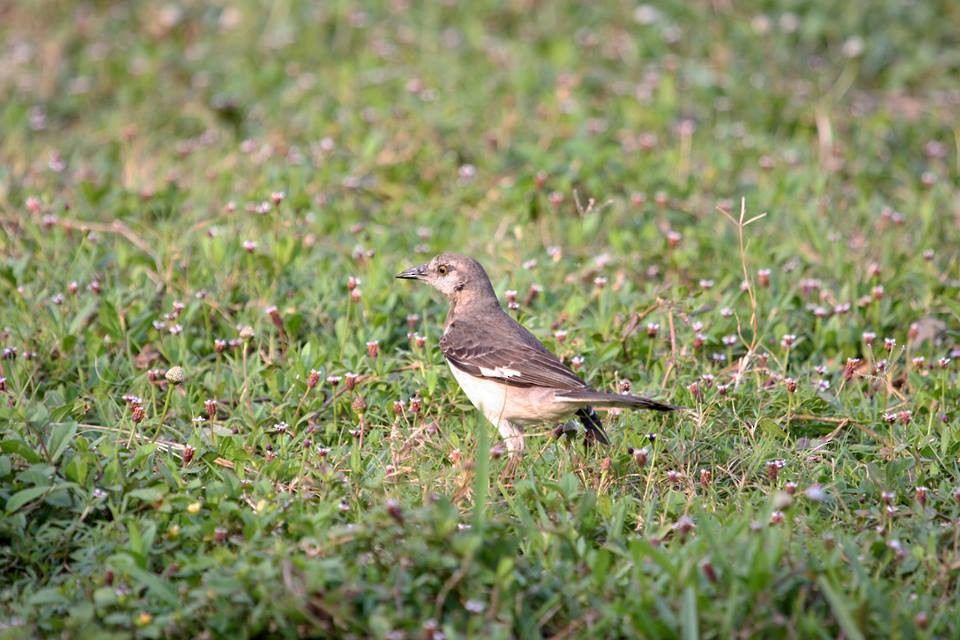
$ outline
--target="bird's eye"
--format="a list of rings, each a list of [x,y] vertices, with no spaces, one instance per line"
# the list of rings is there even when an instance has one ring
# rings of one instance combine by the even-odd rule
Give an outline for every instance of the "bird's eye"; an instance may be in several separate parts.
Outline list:
[[[448,271],[448,269],[446,265],[439,265],[437,268],[437,272],[441,275],[446,275]]]

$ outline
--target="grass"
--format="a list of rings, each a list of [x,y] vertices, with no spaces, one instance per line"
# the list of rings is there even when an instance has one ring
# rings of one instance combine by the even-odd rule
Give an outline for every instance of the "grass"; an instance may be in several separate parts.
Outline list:
[[[895,2],[594,3],[206,3],[186,1],[127,4],[18,2],[0,8],[0,274],[3,359],[0,363],[0,634],[4,637],[672,637],[953,637],[960,634],[958,597],[960,242],[957,6],[949,1]],[[445,249],[469,253],[487,265],[499,294],[516,291],[517,317],[597,387],[633,389],[691,409],[673,417],[630,412],[605,418],[612,446],[595,448],[537,433],[514,481],[503,481],[496,436],[456,387],[437,349],[445,305],[430,291],[391,276]]]

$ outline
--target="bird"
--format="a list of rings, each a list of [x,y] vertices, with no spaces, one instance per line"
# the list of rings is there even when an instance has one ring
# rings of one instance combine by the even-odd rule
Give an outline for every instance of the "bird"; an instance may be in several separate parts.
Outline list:
[[[445,295],[450,304],[439,346],[454,377],[470,401],[498,431],[511,458],[518,457],[524,452],[524,428],[536,424],[555,423],[575,415],[583,425],[585,444],[610,444],[595,407],[641,409],[668,412],[678,407],[638,395],[606,392],[592,388],[570,369],[529,331],[503,310],[484,267],[472,257],[451,253],[441,253],[426,263],[400,272],[395,278],[423,281]]]

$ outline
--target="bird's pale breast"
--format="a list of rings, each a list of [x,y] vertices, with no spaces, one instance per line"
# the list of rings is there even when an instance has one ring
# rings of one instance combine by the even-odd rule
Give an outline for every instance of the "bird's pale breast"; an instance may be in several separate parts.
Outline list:
[[[556,399],[556,390],[539,387],[526,387],[512,386],[492,380],[471,375],[448,363],[455,378],[473,405],[478,408],[492,424],[497,425],[503,420],[519,425],[556,421],[573,413],[578,407],[568,402]]]

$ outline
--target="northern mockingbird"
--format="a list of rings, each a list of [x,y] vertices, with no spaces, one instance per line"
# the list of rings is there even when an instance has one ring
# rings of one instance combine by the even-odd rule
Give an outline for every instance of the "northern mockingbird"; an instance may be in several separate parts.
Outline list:
[[[555,422],[575,414],[585,428],[585,441],[609,443],[599,418],[593,407],[610,407],[672,411],[675,407],[642,396],[604,392],[592,389],[567,367],[532,334],[502,309],[485,270],[475,259],[445,252],[424,264],[398,273],[397,278],[421,280],[443,293],[451,304],[439,346],[454,376],[469,399],[498,430],[510,454],[517,455],[524,450],[523,427],[539,423]]]

